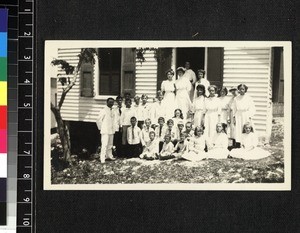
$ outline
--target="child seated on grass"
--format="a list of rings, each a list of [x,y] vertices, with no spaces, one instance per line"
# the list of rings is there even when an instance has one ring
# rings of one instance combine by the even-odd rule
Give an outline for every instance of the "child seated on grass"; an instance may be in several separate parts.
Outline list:
[[[176,141],[178,142],[180,140],[181,134],[182,133],[184,132],[184,125],[183,121],[178,121],[176,129]]]
[[[173,154],[172,154],[175,158],[180,159],[184,153],[185,153],[187,149],[188,141],[186,139],[186,135],[185,133],[181,133],[180,136],[180,138],[177,143],[174,149],[174,150]]]
[[[172,154],[174,150],[174,146],[171,140],[171,135],[167,134],[165,135],[165,139],[162,149],[158,155],[158,158],[161,160],[165,160],[170,159],[175,157]]]
[[[168,135],[166,134],[170,135],[171,139],[171,141],[173,144],[175,146],[177,142],[176,135],[177,134],[176,130],[177,130],[174,126],[174,121],[171,119],[170,118],[167,122],[167,127],[165,131],[165,135]]]
[[[159,117],[158,120],[158,125],[155,129],[155,133],[157,140],[158,138],[159,144],[159,151],[161,151],[164,141],[165,133],[166,129],[165,120],[163,117]]]
[[[219,159],[223,159],[227,158],[229,154],[228,147],[228,137],[225,130],[225,125],[221,123],[217,123],[216,128],[216,133],[213,137],[211,141],[208,143],[208,147],[207,158]]]
[[[204,135],[203,136],[204,131],[202,127],[200,126],[199,126],[195,128],[195,133],[194,137],[191,137],[186,151],[183,155],[182,158],[190,161],[198,161],[206,158],[205,145],[206,147],[206,139]]]
[[[158,141],[155,137],[155,133],[154,131],[150,131],[149,134],[149,138],[150,140],[146,142],[142,153],[139,157],[142,159],[151,160],[153,160],[157,158],[157,153],[158,155],[159,149]]]
[[[257,147],[258,141],[258,140],[257,136],[253,133],[253,128],[249,122],[243,125],[243,133],[241,139],[241,148],[233,149],[231,150],[229,158],[230,157],[241,158],[243,159],[252,160],[264,158],[269,156],[270,154],[269,152]]]
[[[185,130],[184,133],[185,133],[187,138],[190,138],[194,136],[194,130],[191,128],[193,127],[192,122],[186,122],[185,126]]]
[[[150,118],[147,118],[145,121],[145,123],[141,131],[142,140],[142,144],[144,145],[150,140],[149,135],[150,132],[154,131],[151,127],[151,122]]]

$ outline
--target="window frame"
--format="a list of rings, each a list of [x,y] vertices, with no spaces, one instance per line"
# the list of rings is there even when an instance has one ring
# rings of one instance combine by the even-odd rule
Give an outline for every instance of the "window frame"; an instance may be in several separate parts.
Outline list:
[[[92,97],[96,100],[105,100],[110,97],[114,98],[114,99],[119,95],[101,95],[99,92],[100,86],[100,70],[98,56],[95,56],[94,73],[95,80],[94,83],[94,97]],[[122,55],[123,51],[121,47],[121,56],[120,61],[121,65],[120,74],[120,92],[122,89],[122,83],[123,69],[122,64],[123,60],[122,59]],[[97,48],[97,54],[99,54],[101,58],[101,56],[99,52],[101,48]]]

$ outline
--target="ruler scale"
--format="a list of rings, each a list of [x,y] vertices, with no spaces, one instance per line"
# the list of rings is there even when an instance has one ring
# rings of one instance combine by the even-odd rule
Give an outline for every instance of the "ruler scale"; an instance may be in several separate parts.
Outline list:
[[[7,60],[7,67],[6,65],[7,75],[8,96],[7,113],[8,118],[7,121],[8,125],[7,126],[8,133],[7,134],[8,143],[7,158],[7,181],[6,185],[7,191],[7,219],[6,226],[0,227],[0,231],[5,228],[5,232],[15,232],[16,228],[16,203],[17,181],[16,182],[17,174],[17,128],[18,124],[17,117],[17,75],[18,69],[17,65],[18,29],[18,0],[2,0],[0,4],[0,8],[4,8],[8,10],[8,27]],[[1,70],[2,73],[3,66]]]
[[[18,59],[18,163],[17,186],[18,187],[17,194],[17,232],[23,233],[24,232],[34,232],[33,223],[33,213],[34,197],[33,193],[34,187],[33,176],[34,178],[33,169],[34,160],[33,151],[33,71],[34,25],[34,4],[32,0],[19,0],[19,8],[18,13],[19,21],[18,40],[19,44]]]

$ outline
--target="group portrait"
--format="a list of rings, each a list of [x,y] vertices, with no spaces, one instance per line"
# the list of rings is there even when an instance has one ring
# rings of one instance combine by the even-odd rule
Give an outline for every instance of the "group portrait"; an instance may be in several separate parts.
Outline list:
[[[153,42],[131,42],[111,41],[45,41],[45,93],[44,186],[48,189],[124,189],[165,189],[158,185],[170,185],[169,189],[209,189],[210,185],[215,189],[233,189],[235,185],[252,184],[254,189],[283,189],[288,187],[290,174],[289,133],[290,115],[287,101],[290,96],[286,91],[290,84],[289,53],[291,47],[287,44],[244,42],[231,43],[225,42],[173,42],[169,41]]]

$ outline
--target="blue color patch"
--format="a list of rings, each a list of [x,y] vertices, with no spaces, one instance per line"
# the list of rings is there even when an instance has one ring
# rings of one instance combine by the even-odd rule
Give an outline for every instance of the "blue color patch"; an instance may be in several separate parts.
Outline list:
[[[0,32],[0,57],[7,57],[7,33],[5,32]]]
[[[0,9],[0,32],[7,32],[8,30],[8,9]]]

